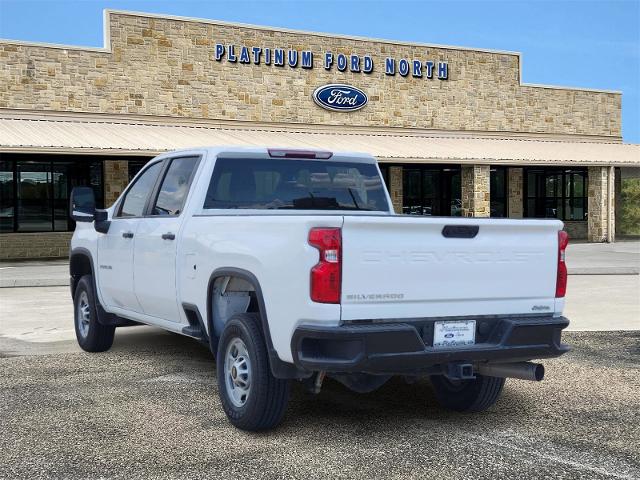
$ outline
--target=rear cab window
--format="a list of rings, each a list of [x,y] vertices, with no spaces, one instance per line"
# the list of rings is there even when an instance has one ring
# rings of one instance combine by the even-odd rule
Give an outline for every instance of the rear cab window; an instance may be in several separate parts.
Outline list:
[[[321,210],[348,210],[381,211],[387,212],[389,208],[383,183],[375,163],[297,159],[264,159],[218,158],[215,165],[203,207],[207,209]]]

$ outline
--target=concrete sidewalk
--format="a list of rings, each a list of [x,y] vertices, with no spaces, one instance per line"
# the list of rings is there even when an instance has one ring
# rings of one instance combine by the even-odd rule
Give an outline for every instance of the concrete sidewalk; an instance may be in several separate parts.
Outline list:
[[[629,241],[610,244],[600,244],[582,243],[570,244],[567,253],[567,263],[570,275],[640,275],[640,241]],[[20,287],[67,286],[69,282],[69,275],[68,262],[65,258],[56,260],[42,261],[4,262],[0,263],[0,288]]]
[[[0,263],[0,288],[15,287],[33,287],[56,286],[64,286],[69,285],[69,267],[67,259],[57,259],[55,260],[23,261],[24,262],[4,262]]]

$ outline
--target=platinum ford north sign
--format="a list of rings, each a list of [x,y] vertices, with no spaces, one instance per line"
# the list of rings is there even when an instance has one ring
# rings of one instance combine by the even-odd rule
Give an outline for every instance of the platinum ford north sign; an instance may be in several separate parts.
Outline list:
[[[368,103],[368,97],[363,91],[353,86],[342,84],[330,84],[319,87],[313,93],[313,100],[320,106],[328,110],[337,111],[354,111],[362,108]]]

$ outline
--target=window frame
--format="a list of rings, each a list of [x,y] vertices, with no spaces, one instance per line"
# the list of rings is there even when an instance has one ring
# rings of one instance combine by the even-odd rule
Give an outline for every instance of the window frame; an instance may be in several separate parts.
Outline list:
[[[388,164],[390,165],[402,167],[402,183],[403,187],[402,204],[402,215],[424,216],[438,218],[455,218],[461,215],[452,215],[452,202],[455,200],[461,200],[462,183],[462,164],[424,164],[420,163],[410,164]],[[421,214],[406,213],[406,205],[408,196],[405,187],[405,179],[407,172],[413,170],[419,172],[419,189],[418,202],[420,205]],[[433,195],[428,198],[425,194],[425,175],[427,171],[437,172],[437,181],[434,182],[435,190]],[[426,204],[425,199],[429,198],[432,202],[432,205],[436,205],[438,214],[433,214],[433,206],[431,214],[425,214]],[[459,176],[460,188],[460,198],[456,198],[453,189],[455,175]],[[443,212],[449,212],[447,215]]]
[[[91,165],[97,165],[99,170],[100,183],[98,191],[94,190],[96,194],[96,202],[99,206],[104,204],[104,187],[105,183],[104,174],[104,162],[109,160],[108,158],[91,156],[89,162],[79,161],[71,155],[41,154],[6,154],[7,159],[1,160],[9,165],[12,178],[12,192],[10,204],[13,208],[13,212],[10,229],[0,231],[0,235],[16,233],[22,234],[74,232],[75,222],[67,215],[66,222],[66,228],[56,228],[56,216],[55,179],[56,167],[67,167],[67,181],[79,178],[68,173],[79,164],[89,167],[86,186],[93,187],[91,180]],[[20,230],[21,220],[19,213],[20,196],[19,181],[19,167],[24,164],[41,164],[47,166],[46,173],[51,176],[47,183],[47,191],[49,196],[48,205],[51,216],[51,228],[46,230],[39,229],[35,230]],[[73,186],[70,182],[66,184],[66,199],[62,198],[68,207],[68,202]]]
[[[509,218],[509,167],[505,166],[496,165],[494,166],[492,165],[489,172],[490,192],[489,206],[490,210],[490,218]],[[496,172],[503,172],[504,177],[503,180],[503,196],[494,196],[494,192],[491,188],[491,178],[492,170]],[[491,202],[503,202],[503,207],[504,215],[500,216],[495,216],[491,215]]]
[[[231,207],[207,206],[208,196],[210,190],[217,173],[221,161],[234,160],[281,161],[289,162],[298,160],[316,162],[320,164],[329,163],[342,164],[340,163],[370,165],[376,170],[376,177],[380,178],[382,199],[385,202],[384,209],[377,210],[361,209],[327,209],[323,208],[311,209],[279,209],[277,214],[300,214],[300,212],[324,212],[321,214],[335,214],[335,212],[347,212],[358,214],[385,214],[392,211],[392,202],[377,162],[355,161],[349,158],[325,160],[326,159],[293,158],[285,159],[281,158],[248,156],[244,152],[240,155],[221,155],[216,157],[212,167],[207,174],[209,178],[202,200],[201,209],[203,213],[200,215],[211,215],[207,212],[216,212],[216,214],[229,215],[255,214],[258,211],[260,215],[266,212],[273,214],[276,210],[271,210],[263,208],[243,208]]]
[[[554,218],[566,222],[584,222],[588,220],[588,194],[589,174],[587,168],[573,167],[525,167],[523,173],[523,214],[524,218]],[[554,201],[556,205],[560,204],[562,209],[562,215],[553,217],[541,216],[537,216],[536,212],[540,210],[542,205],[542,211],[546,210],[546,206],[549,200]],[[583,219],[575,219],[569,218],[566,207],[567,203],[571,206],[574,199],[579,199],[582,201]],[[570,188],[567,190],[567,179],[577,174],[581,174],[583,185],[583,191],[581,196],[571,196],[571,192],[575,191],[575,185],[573,181],[570,182]],[[560,187],[560,192],[553,196],[546,195],[547,179],[554,176],[559,177]],[[538,183],[537,178],[534,182],[534,190],[533,195],[530,195],[529,182],[529,175],[534,174],[539,176],[541,171],[542,177],[542,184],[544,195],[537,197],[538,189]],[[529,213],[529,200],[533,200],[535,205],[533,215]]]
[[[184,211],[184,207],[190,194],[194,178],[202,159],[202,155],[190,154],[183,154],[175,156],[169,157],[163,159],[164,164],[159,174],[160,181],[156,181],[153,188],[150,196],[145,204],[144,215],[145,218],[179,218]],[[153,214],[153,210],[155,207],[161,190],[169,170],[174,160],[182,159],[183,158],[195,158],[195,163],[187,183],[187,191],[182,201],[180,208],[180,214],[164,215]],[[128,219],[133,217],[124,217]]]
[[[150,161],[143,167],[129,184],[121,195],[114,209],[113,219],[127,219],[146,218],[151,197],[158,185],[159,179],[163,178],[163,176],[167,163],[167,158],[163,158],[156,161]],[[144,174],[144,173],[157,164],[161,164],[160,170],[150,191],[147,195],[144,206],[142,211],[142,215],[138,216],[122,216],[122,209],[127,196],[133,187]]]

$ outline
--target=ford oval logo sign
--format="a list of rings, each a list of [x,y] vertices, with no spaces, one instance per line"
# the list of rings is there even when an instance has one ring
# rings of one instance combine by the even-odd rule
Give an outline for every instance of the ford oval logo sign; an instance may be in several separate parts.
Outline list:
[[[314,101],[320,106],[328,110],[337,111],[354,111],[362,108],[368,103],[368,97],[363,91],[355,87],[343,84],[331,84],[318,87],[313,94]]]

